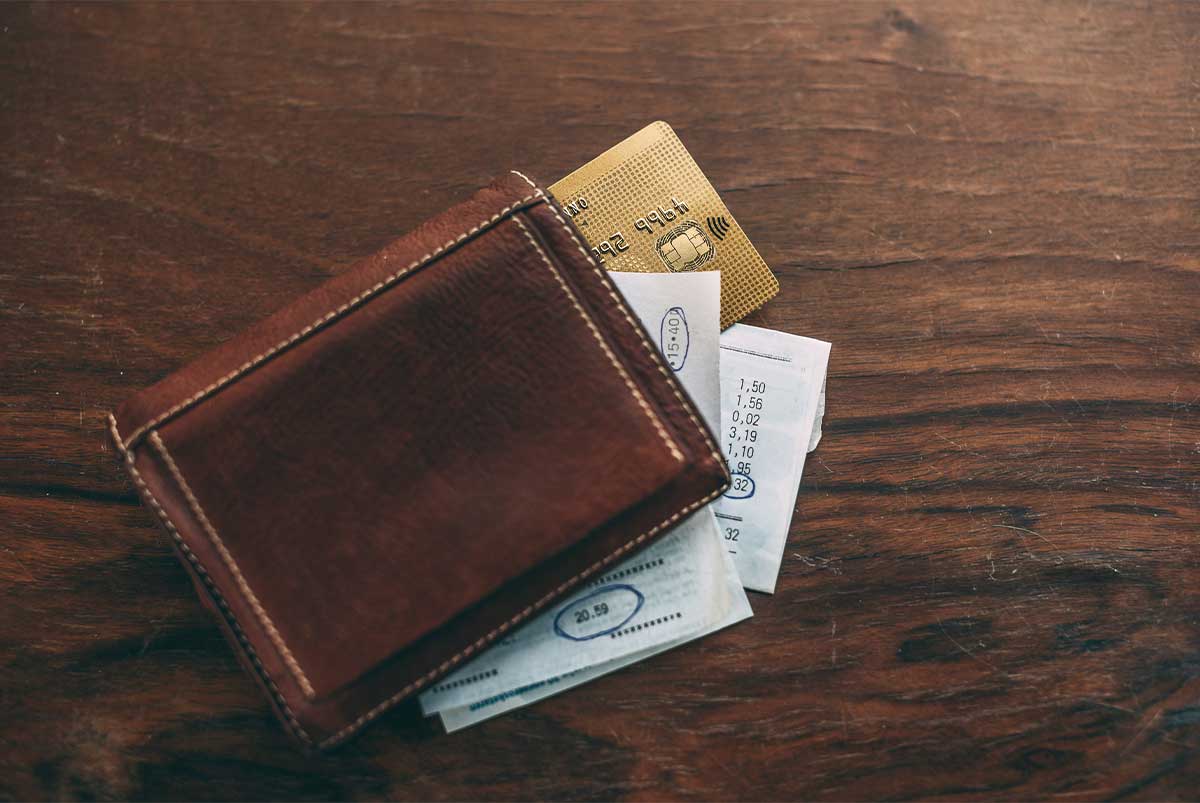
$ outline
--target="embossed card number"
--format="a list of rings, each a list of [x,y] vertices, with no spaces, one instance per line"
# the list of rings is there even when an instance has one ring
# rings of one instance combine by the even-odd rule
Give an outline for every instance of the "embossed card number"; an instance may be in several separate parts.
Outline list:
[[[638,273],[716,271],[722,272],[721,327],[726,328],[779,292],[778,282],[718,194],[668,124],[658,121],[647,126],[552,185],[548,190],[560,203],[591,246],[593,255],[608,270]]]
[[[636,230],[656,236],[660,228],[664,228],[688,211],[688,205],[672,196],[668,203],[658,205],[635,220],[633,225]],[[601,264],[605,263],[604,256],[615,257],[628,250],[629,246],[625,236],[621,230],[616,230],[592,248],[592,253]],[[563,203],[563,208],[569,217],[574,218],[589,209],[589,203],[586,197],[580,196],[574,200]],[[586,222],[580,219],[579,224],[586,226]],[[710,242],[708,250],[712,250]],[[699,236],[704,237],[702,231]]]

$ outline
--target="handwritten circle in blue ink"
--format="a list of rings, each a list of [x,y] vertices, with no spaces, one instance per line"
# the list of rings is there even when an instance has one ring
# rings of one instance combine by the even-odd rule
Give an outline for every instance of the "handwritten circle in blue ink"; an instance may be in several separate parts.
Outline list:
[[[684,367],[690,347],[690,335],[684,310],[678,306],[673,306],[665,312],[660,323],[660,349],[672,370],[678,372]]]
[[[730,487],[723,495],[726,499],[747,499],[753,497],[755,492],[755,484],[753,479],[747,474],[736,472],[731,472],[732,481]],[[739,482],[739,480],[744,480],[744,482]]]
[[[557,636],[573,641],[585,641],[611,634],[626,625],[638,614],[645,602],[645,595],[629,584],[611,584],[602,587],[572,602],[559,611],[554,620],[554,631]]]

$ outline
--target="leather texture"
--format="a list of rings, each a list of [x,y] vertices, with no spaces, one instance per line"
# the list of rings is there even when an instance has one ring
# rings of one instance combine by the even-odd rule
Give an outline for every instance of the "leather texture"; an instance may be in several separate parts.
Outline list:
[[[333,747],[607,565],[661,535],[727,487],[728,473],[714,439],[640,325],[552,199],[523,175],[513,172],[128,401],[110,419],[111,435],[139,492],[169,533],[196,587],[292,735],[308,748]]]

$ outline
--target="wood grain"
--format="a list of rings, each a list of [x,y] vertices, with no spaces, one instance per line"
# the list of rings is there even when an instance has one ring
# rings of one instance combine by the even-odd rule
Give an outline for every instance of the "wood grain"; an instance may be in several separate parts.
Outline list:
[[[1200,772],[1200,5],[1014,1],[846,4],[825,0],[801,4],[62,5],[0,5],[0,783],[3,798],[335,798],[1140,799],[1195,798]],[[452,737],[438,736],[410,710],[391,715],[341,752],[311,760],[296,754],[231,656],[104,442],[103,411],[512,166],[548,183],[658,117],[673,124],[779,277],[783,291],[754,322],[833,341],[825,440],[808,464],[777,595],[753,597],[754,620],[551,700]]]

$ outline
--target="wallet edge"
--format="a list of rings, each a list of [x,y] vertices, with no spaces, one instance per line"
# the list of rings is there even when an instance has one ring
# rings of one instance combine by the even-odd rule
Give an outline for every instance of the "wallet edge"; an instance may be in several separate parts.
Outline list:
[[[534,189],[531,193],[513,201],[498,211],[455,237],[428,251],[402,268],[391,273],[273,345],[262,350],[257,354],[165,410],[152,415],[146,421],[138,423],[121,444],[124,449],[133,450],[153,431],[166,424],[294,346],[306,340],[360,307],[381,293],[385,292],[413,273],[423,269],[477,236],[488,232],[505,219],[530,206],[542,203],[546,198],[545,192],[532,184]],[[123,404],[115,413],[122,413]]]
[[[468,231],[384,279],[285,340],[202,389],[138,425],[131,435],[123,439],[116,414],[108,413],[108,433],[143,500],[150,507],[187,563],[194,580],[198,579],[244,665],[252,669],[292,735],[307,748],[321,750],[338,746],[398,703],[402,702],[586,579],[718,497],[729,485],[728,469],[708,427],[698,418],[692,401],[665,367],[656,349],[647,342],[644,331],[569,225],[564,221],[551,197],[521,172],[512,169],[533,191]],[[459,649],[453,656],[380,701],[333,733],[318,739],[309,733],[266,667],[230,605],[202,561],[189,546],[187,538],[200,538],[202,542],[215,547],[198,518],[194,504],[180,504],[189,521],[177,523],[155,494],[137,466],[137,447],[148,439],[153,449],[146,471],[155,470],[155,480],[187,499],[189,495],[178,471],[157,471],[156,460],[169,467],[172,461],[156,436],[160,427],[285,350],[323,328],[402,280],[406,275],[426,265],[505,218],[526,212],[525,217],[542,233],[543,227],[529,211],[544,201],[615,303],[644,349],[651,363],[658,369],[710,452],[701,461],[718,468],[717,486],[701,498],[684,502],[682,507],[580,571],[498,627]],[[266,623],[255,619],[256,628],[260,628],[308,702],[314,698],[304,690],[303,673],[297,675],[287,663],[287,654],[271,637]],[[243,598],[238,601],[253,609],[253,600]],[[197,533],[184,537],[179,527]],[[545,245],[560,258],[552,242]]]
[[[111,411],[108,415],[108,433],[122,459],[122,463],[144,503],[148,506],[167,533],[198,590],[207,597],[206,602],[234,647],[234,652],[247,669],[251,669],[291,734],[307,748],[317,747],[317,743],[305,729],[262,661],[250,638],[242,627],[233,609],[210,574],[205,564],[194,552],[173,518],[156,496],[136,464],[136,454],[124,446],[116,417]]]

